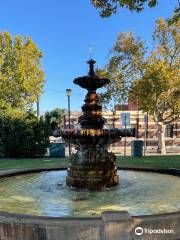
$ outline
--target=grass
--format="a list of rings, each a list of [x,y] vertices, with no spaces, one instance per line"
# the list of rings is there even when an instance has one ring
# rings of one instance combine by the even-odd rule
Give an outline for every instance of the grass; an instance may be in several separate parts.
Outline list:
[[[180,170],[180,155],[175,155],[177,156],[147,156],[139,158],[128,157],[130,156],[124,157],[118,156],[116,162],[117,166],[122,167],[129,167],[127,166],[134,167],[149,167],[170,168],[179,168]],[[67,167],[69,163],[69,159],[67,158],[48,158],[20,159],[15,159],[17,158],[12,159],[4,158],[0,158],[0,170],[26,168],[30,168],[51,167]]]
[[[180,170],[180,155],[175,155],[171,156],[167,155],[169,156],[144,156],[140,158],[128,157],[117,157],[117,161],[116,162],[117,166],[122,167],[130,166],[137,167],[149,167],[168,168],[179,168]]]
[[[56,166],[64,167],[68,166],[69,162],[69,159],[67,158],[31,158],[33,159],[26,158],[22,158],[18,159],[14,158],[15,159],[4,158],[0,158],[0,170],[10,169],[31,168],[49,167],[58,167]]]

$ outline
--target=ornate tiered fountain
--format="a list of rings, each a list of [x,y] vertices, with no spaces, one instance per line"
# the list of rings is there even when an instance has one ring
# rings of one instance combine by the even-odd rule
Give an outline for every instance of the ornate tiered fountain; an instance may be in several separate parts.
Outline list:
[[[107,148],[109,144],[119,141],[124,136],[132,136],[132,130],[118,129],[102,129],[106,121],[102,116],[102,110],[96,90],[104,86],[110,82],[110,80],[105,78],[101,78],[96,75],[94,71],[94,67],[95,61],[91,59],[87,62],[89,65],[89,72],[87,76],[76,78],[73,82],[83,88],[87,89],[87,94],[85,98],[85,103],[82,107],[83,115],[79,117],[78,122],[80,129],[69,129],[61,130],[60,133],[65,142],[75,145],[77,152],[71,155],[70,162],[70,166],[68,170],[68,174],[66,180],[68,186],[73,189],[94,191],[103,189],[113,187],[119,184],[119,178],[117,174],[117,169],[115,165],[116,156],[112,152],[108,152]]]
[[[171,239],[179,239],[180,234],[179,229],[180,213],[174,211],[179,211],[180,187],[179,178],[174,176],[168,176],[163,173],[167,173],[178,176],[179,172],[178,169],[152,169],[153,173],[148,172],[128,171],[117,171],[115,164],[115,155],[107,151],[108,145],[117,141],[123,136],[132,136],[132,130],[108,129],[103,129],[105,120],[102,116],[102,108],[100,104],[95,90],[109,83],[109,79],[101,79],[96,76],[93,69],[94,61],[89,60],[90,70],[88,76],[75,79],[73,82],[88,90],[85,100],[85,104],[82,107],[83,114],[79,119],[80,129],[73,129],[56,132],[56,137],[60,133],[66,141],[75,145],[78,151],[71,156],[71,164],[67,174],[61,167],[52,169],[44,168],[1,171],[0,176],[0,211],[0,239],[9,240],[42,239],[62,239],[66,240],[75,239],[109,239],[113,240],[118,239],[137,239],[135,231],[138,227],[140,222],[143,227],[152,227],[152,228],[168,226],[173,232]],[[119,182],[118,175],[121,175],[121,186],[109,191],[93,192],[89,192],[108,188],[116,186]],[[71,191],[72,188],[85,191]],[[152,239],[147,233],[147,239]],[[66,182],[69,187],[66,187]]]

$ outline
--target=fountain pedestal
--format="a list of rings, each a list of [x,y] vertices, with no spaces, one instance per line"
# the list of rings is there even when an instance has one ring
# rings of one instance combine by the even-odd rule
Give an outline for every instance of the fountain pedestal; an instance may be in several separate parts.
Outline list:
[[[77,151],[71,158],[71,164],[69,170],[68,168],[67,185],[70,187],[78,189],[98,190],[102,190],[103,188],[107,188],[115,186],[119,183],[119,179],[117,175],[117,169],[115,165],[115,155],[108,152],[106,148],[99,146],[82,145]]]
[[[132,132],[127,130],[113,129],[102,129],[106,121],[102,116],[102,107],[99,101],[98,95],[96,92],[97,89],[102,87],[110,82],[110,80],[105,78],[100,78],[96,75],[94,71],[94,67],[95,61],[91,59],[88,61],[89,67],[89,72],[87,76],[76,78],[74,81],[74,83],[88,90],[87,94],[85,98],[85,103],[82,107],[83,115],[79,117],[78,124],[82,127],[79,129],[71,129],[59,131],[61,135],[65,141],[75,145],[77,152],[71,156],[70,161],[71,162],[66,180],[68,186],[75,189],[82,190],[89,190],[94,191],[112,187],[116,186],[119,182],[119,178],[117,174],[117,169],[115,165],[116,156],[112,152],[108,152],[107,149],[108,145],[115,142],[120,141],[122,136],[132,136]]]

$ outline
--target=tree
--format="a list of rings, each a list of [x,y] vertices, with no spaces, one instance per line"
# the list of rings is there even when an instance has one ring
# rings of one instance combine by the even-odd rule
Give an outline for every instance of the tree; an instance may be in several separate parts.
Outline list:
[[[2,32],[0,35],[0,108],[1,114],[14,111],[16,112],[20,111],[24,111],[30,107],[32,103],[36,102],[38,98],[42,92],[44,81],[44,75],[41,64],[42,53],[35,44],[30,37],[17,36],[13,39],[8,32]]]
[[[100,16],[103,17],[108,17],[117,12],[118,7],[122,8],[126,8],[130,10],[130,11],[141,12],[147,4],[150,8],[157,6],[156,5],[158,4],[158,0],[90,0],[92,4],[95,8],[100,10]],[[180,17],[180,1],[178,0],[178,4],[174,11],[173,17],[170,20],[169,18],[169,22],[173,22],[178,20]]]
[[[138,12],[143,10],[144,9],[144,5],[147,3],[149,7],[154,7],[157,5],[158,1],[156,0],[91,0],[91,3],[98,9],[100,9],[100,13],[101,17],[107,17],[112,15],[113,14],[117,12],[117,10],[118,6],[123,8],[124,7],[128,8],[129,10]]]
[[[171,82],[173,79],[176,81],[178,70],[170,69],[169,65],[165,62],[161,60],[153,59],[149,59],[149,60],[146,66],[146,70],[142,78],[134,82],[132,89],[131,95],[132,99],[137,99],[140,109],[152,115],[157,125],[158,129],[157,133],[158,141],[158,151],[162,153],[162,154],[166,154],[165,141],[164,136],[165,138],[165,129],[166,125],[180,118],[180,107],[179,103],[180,99],[180,81],[176,87],[175,84],[173,89],[171,86]]]
[[[144,46],[144,42],[139,38],[137,38],[130,32],[126,33],[120,33],[110,53],[110,58],[107,65],[102,69],[98,69],[97,72],[100,76],[107,77],[111,80],[110,84],[106,86],[105,91],[100,94],[100,99],[102,103],[106,106],[110,104],[113,106],[118,103],[123,103],[127,102],[129,90],[132,82],[142,76],[145,63],[145,57],[146,50]]]
[[[176,6],[174,11],[172,17],[171,16],[168,20],[169,25],[173,24],[174,23],[179,21],[180,17],[180,1],[178,0],[178,6]]]
[[[55,109],[49,112],[48,110],[45,114],[45,119],[48,124],[49,125],[51,130],[51,134],[56,130],[62,128],[64,124],[64,121],[65,109],[55,108]]]
[[[166,22],[163,18],[159,18],[156,22],[155,29],[153,35],[153,40],[154,50],[153,50],[151,55],[158,59],[160,59],[167,63],[171,68],[178,68],[179,64],[180,46],[180,19],[176,22],[171,25],[169,25],[167,21]]]
[[[158,148],[160,152],[164,154],[166,153],[165,142],[165,126],[170,123],[180,118],[180,72],[179,68],[180,50],[180,36],[179,27],[180,21],[170,25],[165,21],[161,17],[156,23],[156,27],[154,33],[154,43],[155,49],[148,58],[143,76],[138,80],[134,82],[132,87],[131,96],[138,101],[140,108],[148,112],[153,115],[154,119],[157,124],[158,128]]]
[[[180,72],[179,68],[180,50],[180,31],[179,33],[180,20],[175,22],[170,25],[164,19],[160,18],[156,22],[155,30],[153,36],[153,49],[151,52],[147,52],[145,47],[143,41],[133,36],[132,33],[124,34],[120,34],[111,52],[111,56],[108,63],[104,69],[99,69],[98,71],[101,75],[105,75],[112,79],[109,85],[101,95],[101,100],[104,104],[108,104],[112,102],[119,103],[126,101],[129,96],[138,102],[139,108],[153,115],[158,127],[158,142],[159,148],[162,153],[165,153],[164,129],[166,124],[170,123],[179,118],[180,110]]]

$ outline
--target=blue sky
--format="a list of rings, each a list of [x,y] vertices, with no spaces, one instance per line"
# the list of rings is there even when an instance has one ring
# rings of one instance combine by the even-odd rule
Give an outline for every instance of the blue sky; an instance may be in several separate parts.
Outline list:
[[[90,0],[53,0],[49,1],[41,0],[33,0],[29,1],[19,0],[13,1],[11,0],[1,1],[0,27],[0,31],[8,31],[13,35],[18,35],[31,36],[38,46],[44,52],[43,63],[43,68],[45,72],[46,83],[44,89],[44,93],[41,98],[40,105],[41,114],[47,110],[51,110],[56,107],[66,108],[67,104],[67,99],[65,91],[66,88],[72,88],[73,93],[71,99],[71,106],[72,110],[79,110],[83,102],[85,91],[81,89],[73,84],[73,78],[87,74],[87,68],[86,61],[89,57],[88,50],[89,46],[93,45],[93,55],[99,67],[106,63],[108,58],[108,53],[116,39],[119,32],[131,31],[146,41],[150,49],[151,47],[151,37],[155,21],[158,17],[162,17],[166,18],[170,16],[178,0],[159,0],[158,6],[153,9],[146,8],[144,12],[137,14],[121,8],[118,13],[110,18],[104,19],[100,18],[96,9],[90,4]]]

